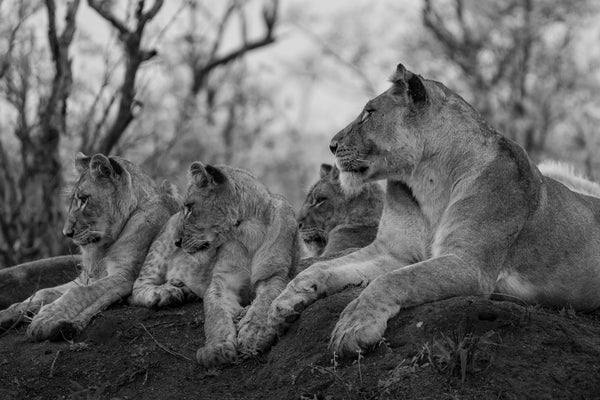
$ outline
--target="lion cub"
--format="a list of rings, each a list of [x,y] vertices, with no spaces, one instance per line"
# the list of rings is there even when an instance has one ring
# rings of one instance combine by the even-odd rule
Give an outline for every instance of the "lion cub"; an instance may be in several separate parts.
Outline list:
[[[158,186],[139,167],[124,159],[97,154],[91,157],[78,153],[75,163],[79,176],[70,196],[68,215],[62,232],[80,247],[82,255],[82,270],[77,279],[59,286],[39,290],[28,299],[0,311],[0,326],[6,326],[21,319],[23,314],[35,314],[27,330],[28,335],[38,340],[65,338],[85,328],[93,317],[110,305],[129,295],[140,267],[153,240],[162,227],[177,208],[177,203],[163,188]]]
[[[378,183],[372,182],[364,185],[357,193],[347,194],[341,189],[339,169],[334,165],[322,164],[320,168],[320,178],[311,188],[298,214],[298,224],[306,252],[302,257],[309,257],[324,256],[352,248],[361,248],[371,243],[375,238],[383,207],[384,191]]]
[[[182,210],[171,219],[151,249],[134,288],[131,302],[138,305],[161,306],[180,302],[192,294],[204,299],[206,345],[197,351],[197,360],[206,367],[235,361],[239,353],[247,355],[256,353],[267,348],[275,337],[275,331],[267,325],[267,312],[272,301],[285,287],[298,260],[298,232],[292,208],[284,198],[270,193],[267,188],[248,172],[226,166],[216,167],[195,162],[189,168],[190,181]],[[247,310],[237,325],[235,321],[241,317],[247,304]]]

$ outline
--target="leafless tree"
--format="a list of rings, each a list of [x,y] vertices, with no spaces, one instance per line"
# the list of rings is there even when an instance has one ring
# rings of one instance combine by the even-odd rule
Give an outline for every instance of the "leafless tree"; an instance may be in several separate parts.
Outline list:
[[[585,85],[583,77],[574,68],[571,61],[575,31],[579,22],[590,11],[591,5],[588,1],[565,3],[560,1],[506,0],[495,2],[481,2],[466,0],[424,0],[422,14],[424,25],[434,38],[448,60],[459,67],[469,85],[478,109],[508,135],[517,140],[530,152],[538,152],[544,149],[546,137],[556,122],[562,119],[566,110],[559,93],[572,92],[576,86]],[[548,30],[562,24],[562,40],[556,40],[557,32],[553,32],[555,44],[549,45],[547,40]]]
[[[134,118],[135,109],[143,105],[141,101],[135,98],[136,92],[136,77],[141,64],[156,56],[158,52],[154,49],[146,49],[141,46],[143,34],[148,23],[155,17],[162,7],[164,0],[156,0],[148,10],[144,12],[145,0],[138,0],[135,12],[135,27],[129,29],[124,21],[118,18],[110,8],[108,3],[96,0],[88,0],[88,4],[103,18],[111,24],[118,32],[126,57],[126,64],[122,84],[119,91],[119,99],[117,115],[102,136],[98,135],[89,139],[84,145],[84,150],[90,153],[99,153],[109,154],[126,130]],[[113,104],[111,102],[105,112],[107,114]]]
[[[222,13],[218,16],[200,2],[191,0],[187,3],[189,19],[188,28],[182,38],[186,46],[184,52],[180,57],[188,68],[191,78],[187,91],[180,100],[179,110],[174,122],[173,134],[167,142],[157,148],[146,160],[144,164],[151,171],[155,165],[161,165],[174,147],[190,132],[191,121],[200,114],[204,116],[208,125],[220,125],[222,144],[225,150],[222,162],[231,162],[232,145],[238,133],[239,117],[244,107],[240,90],[230,90],[227,100],[218,101],[223,95],[223,87],[232,86],[222,83],[229,75],[227,67],[243,59],[247,54],[264,47],[268,46],[276,41],[275,32],[279,16],[279,0],[266,0],[262,6],[262,33],[255,37],[250,37],[248,32],[247,7],[249,2],[231,0],[227,2]],[[223,50],[224,39],[229,30],[237,26],[241,36],[237,45]],[[224,111],[223,121],[216,122],[215,117],[217,105]],[[233,85],[240,89],[242,82],[236,81]],[[211,82],[212,77],[217,75],[215,82]],[[212,29],[201,29],[207,25]]]
[[[0,214],[0,254],[5,265],[42,256],[61,253],[65,246],[58,228],[62,222],[60,195],[62,184],[62,172],[59,152],[60,140],[66,129],[67,101],[71,88],[72,78],[69,51],[75,30],[75,18],[79,5],[79,0],[73,0],[67,4],[63,31],[58,33],[56,23],[56,6],[54,0],[45,0],[48,20],[47,36],[54,69],[54,75],[47,94],[40,101],[34,117],[29,117],[30,95],[32,91],[31,60],[25,53],[19,57],[9,54],[3,64],[2,82],[7,101],[13,106],[18,116],[13,136],[18,140],[20,149],[19,164],[8,152],[4,143],[0,142],[0,163],[2,171],[0,175],[0,186],[2,190]],[[27,11],[20,10],[21,22],[13,29],[12,44],[20,23],[26,19]],[[11,52],[15,46],[10,45]]]

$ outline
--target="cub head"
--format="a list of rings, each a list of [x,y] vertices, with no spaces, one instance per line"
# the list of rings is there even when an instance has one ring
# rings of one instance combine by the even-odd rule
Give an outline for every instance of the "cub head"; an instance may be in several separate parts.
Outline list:
[[[69,198],[69,205],[67,217],[63,229],[63,235],[72,239],[74,243],[82,247],[91,246],[108,246],[116,240],[132,211],[136,208],[137,204],[132,187],[131,176],[126,168],[126,161],[113,157],[107,157],[102,154],[96,154],[90,157],[78,152],[75,163],[79,176]]]
[[[199,162],[193,162],[189,169],[189,184],[184,200],[184,205],[178,223],[175,235],[175,245],[182,248],[188,253],[193,254],[198,252],[216,248],[228,240],[232,229],[239,224],[237,211],[239,207],[240,197],[223,169],[209,165],[205,165]]]
[[[441,93],[433,81],[425,81],[419,76],[407,70],[400,63],[391,79],[392,87],[367,103],[358,117],[345,128],[334,136],[330,143],[330,149],[336,157],[336,162],[341,171],[340,178],[343,188],[348,192],[356,191],[365,181],[406,176],[414,167],[424,148],[425,118]]]
[[[328,164],[322,164],[320,168],[320,178],[311,188],[301,208],[297,218],[298,225],[302,239],[309,248],[314,249],[319,253],[326,246],[328,233],[337,225],[343,221],[345,212],[344,211],[345,197],[340,185],[338,168]]]
[[[300,210],[297,220],[301,237],[312,255],[317,255],[321,254],[328,242],[330,232],[338,226],[350,224],[377,225],[383,208],[384,193],[380,186],[375,182],[364,185],[359,190],[349,194],[343,190],[340,181],[340,170],[334,165],[322,164],[320,168],[320,178],[311,188]]]

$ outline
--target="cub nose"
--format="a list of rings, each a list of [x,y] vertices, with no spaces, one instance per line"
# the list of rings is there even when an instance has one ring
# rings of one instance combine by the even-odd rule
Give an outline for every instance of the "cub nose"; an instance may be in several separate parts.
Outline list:
[[[180,238],[176,238],[174,241],[174,245],[179,248],[181,248],[182,243],[182,239]]]
[[[338,146],[338,142],[334,139],[332,139],[329,146],[330,151],[335,155],[337,151]]]
[[[68,228],[64,227],[66,228],[63,228],[62,233],[65,237],[72,238],[73,238],[74,234],[74,230],[72,227]]]

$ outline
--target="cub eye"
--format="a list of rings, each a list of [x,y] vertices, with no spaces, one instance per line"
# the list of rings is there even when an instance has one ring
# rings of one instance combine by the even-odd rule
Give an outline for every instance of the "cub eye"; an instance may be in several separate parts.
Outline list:
[[[85,208],[88,203],[89,197],[91,196],[87,195],[84,195],[80,194],[76,196],[77,202],[77,208],[81,209],[82,210]]]
[[[187,217],[192,213],[193,203],[187,203],[183,205],[184,211],[184,216]]]
[[[326,197],[317,197],[314,202],[314,206],[317,207],[324,203],[324,202],[328,200]]]

